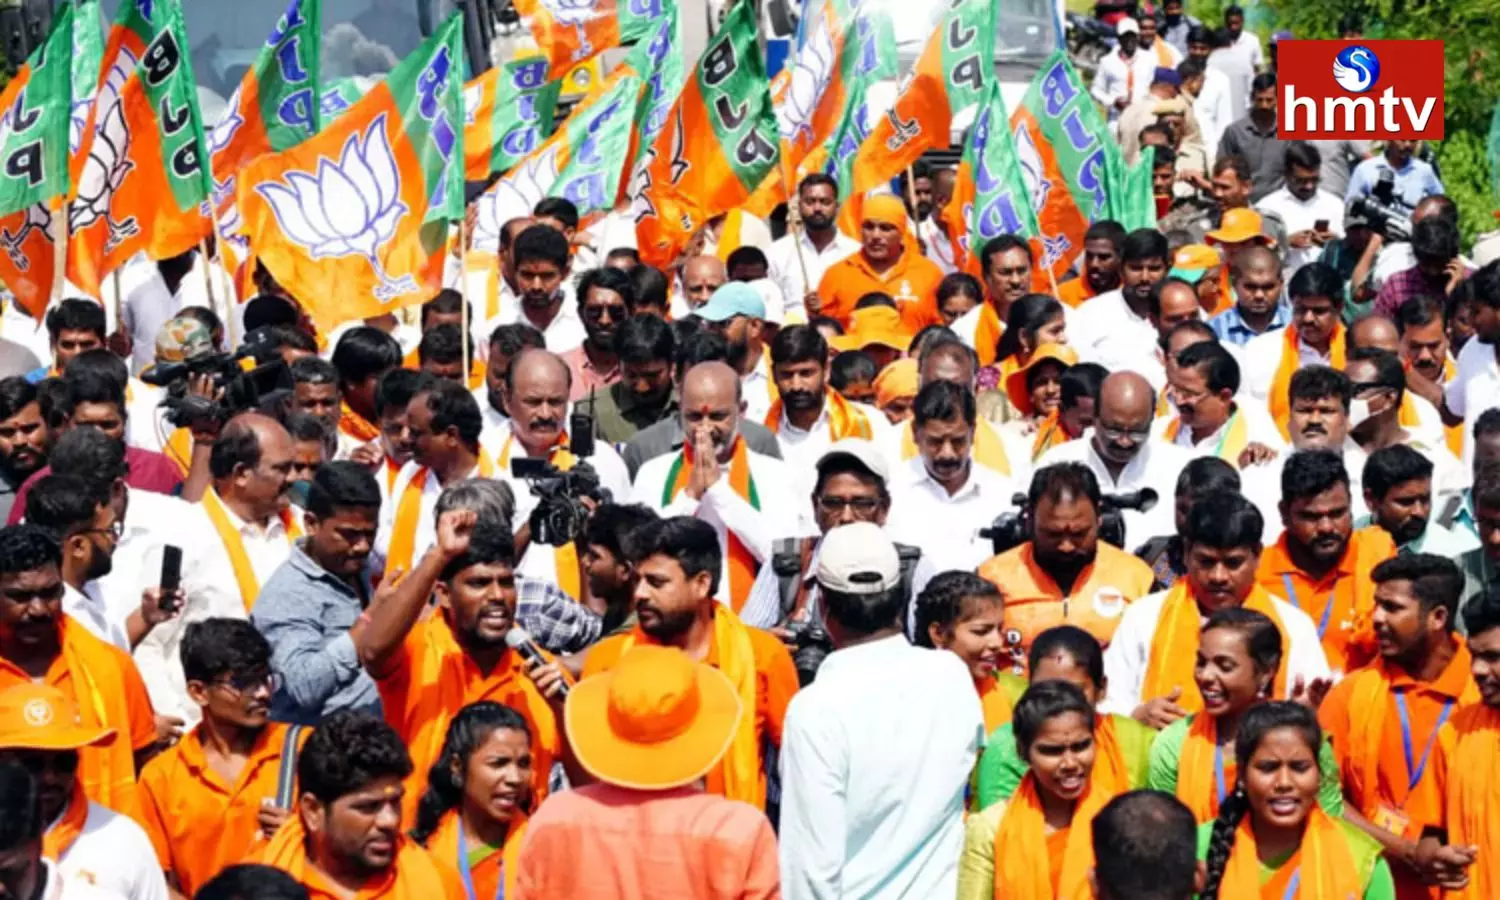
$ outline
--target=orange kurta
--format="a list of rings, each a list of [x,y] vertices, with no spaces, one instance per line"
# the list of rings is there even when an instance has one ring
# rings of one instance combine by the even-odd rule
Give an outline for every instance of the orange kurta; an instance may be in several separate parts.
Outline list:
[[[1010,648],[1014,660],[1013,673],[1026,675],[1026,657],[1033,640],[1046,629],[1066,624],[1084,628],[1107,648],[1127,604],[1150,593],[1153,577],[1150,567],[1133,555],[1100,541],[1094,562],[1081,572],[1070,593],[1065,595],[1052,578],[1036,562],[1031,541],[984,562],[977,574],[998,586],[1005,595],[1004,629],[1014,642]]]
[[[1369,575],[1376,564],[1396,555],[1396,548],[1388,532],[1375,525],[1353,531],[1343,556],[1330,571],[1316,580],[1297,568],[1288,555],[1286,534],[1262,553],[1257,572],[1257,583],[1269,593],[1283,599],[1307,613],[1316,627],[1331,668],[1337,672],[1350,672],[1372,659],[1374,652],[1374,641],[1370,618],[1374,608],[1374,585]]]
[[[1090,286],[1086,277],[1080,276],[1058,284],[1057,297],[1062,303],[1075,308],[1081,305],[1087,300],[1097,295]]]
[[[931,324],[943,324],[936,303],[937,288],[943,277],[942,270],[933,262],[908,248],[896,265],[882,273],[876,273],[865,258],[863,252],[857,252],[829,267],[817,288],[822,304],[821,314],[836,319],[846,328],[850,326],[855,305],[860,298],[869,293],[876,292],[887,294],[897,303],[905,328],[914,333]]]
[[[1465,890],[1448,893],[1447,897],[1468,900],[1491,900],[1500,895],[1500,855],[1492,849],[1500,846],[1500,766],[1495,765],[1500,756],[1500,709],[1482,704],[1472,704],[1459,709],[1453,714],[1440,743],[1438,755],[1439,778],[1446,782],[1445,824],[1448,832],[1448,841],[1451,845],[1480,848],[1476,860],[1467,872],[1469,880]],[[1444,770],[1460,772],[1462,777],[1446,778]]]
[[[386,872],[370,880],[354,895],[356,900],[374,900],[379,897],[394,900],[434,900],[465,897],[462,881],[454,870],[403,835],[398,837],[394,862]],[[243,861],[279,868],[307,888],[311,900],[347,900],[347,894],[342,887],[334,883],[312,864],[305,847],[306,835],[299,816],[293,815],[264,847]]]
[[[144,683],[130,656],[117,648],[98,639],[67,615],[62,615],[59,626],[61,651],[43,676],[43,682],[73,699],[85,726],[104,726],[116,730],[116,738],[105,746],[81,748],[78,775],[89,800],[140,821],[141,812],[138,802],[134,753],[156,743],[154,713]],[[0,656],[0,691],[32,680],[28,674]]]
[[[173,873],[181,893],[189,897],[224,868],[240,862],[266,844],[260,833],[258,814],[263,802],[275,799],[288,725],[272,723],[261,731],[235,784],[229,784],[208,765],[201,739],[201,727],[186,735],[179,743],[152,760],[143,770],[139,790],[145,828],[164,870]]]

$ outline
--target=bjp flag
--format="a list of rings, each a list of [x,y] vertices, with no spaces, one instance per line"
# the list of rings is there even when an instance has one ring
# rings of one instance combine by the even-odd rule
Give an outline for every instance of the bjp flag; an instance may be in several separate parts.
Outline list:
[[[562,86],[562,81],[547,78],[548,63],[543,57],[527,57],[491,69],[464,87],[465,178],[470,181],[484,181],[493,173],[509,170],[536,149],[552,132],[556,107]]]
[[[98,86],[103,53],[102,21],[98,0],[74,0],[72,20],[72,74],[70,112],[71,123],[69,140],[70,156],[78,152]]]
[[[62,225],[61,212],[68,185],[70,63],[74,10],[66,5],[56,15],[50,36],[17,71],[0,96],[0,252],[0,281],[13,293],[20,305],[38,319],[45,313],[58,274],[56,253]]]
[[[322,333],[347,320],[376,316],[429,299],[441,288],[449,226],[464,217],[462,70],[462,15],[455,14],[384,80],[317,136],[286,151],[262,156],[242,171],[236,196],[255,255],[286,290],[299,300]]]
[[[749,0],[739,0],[731,9],[678,96],[665,127],[652,147],[635,202],[638,245],[642,258],[652,265],[665,269],[710,218],[742,205],[776,163],[778,155],[777,131],[757,36],[756,14]]]
[[[990,81],[967,140],[956,175],[953,196],[947,208],[949,215],[945,216],[954,245],[960,248],[964,267],[979,277],[978,255],[985,243],[1000,235],[1015,234],[1031,239],[1034,253],[1040,251],[1039,228],[1028,198],[998,81]]]
[[[643,188],[646,168],[650,160],[650,151],[665,128],[675,103],[686,81],[686,67],[683,62],[682,32],[676,5],[668,6],[652,31],[638,42],[621,66],[637,75],[644,82],[636,104],[630,147],[626,157],[628,161],[627,178],[622,181],[620,201],[633,201]]]
[[[547,79],[560,79],[577,64],[593,57],[605,50],[634,42],[650,32],[654,23],[664,14],[665,0],[516,0],[514,7],[521,17],[529,22],[531,34],[548,65]]]
[[[322,105],[319,98],[321,30],[320,0],[292,0],[234,93],[208,138],[213,178],[215,222],[220,248],[230,271],[237,271],[249,261],[249,241],[236,199],[237,173],[253,160],[265,154],[287,150],[316,135],[322,128]]]
[[[105,47],[98,89],[72,163],[69,217],[68,278],[89,296],[99,297],[102,279],[140,252],[158,260],[183,254],[211,234],[211,221],[204,211],[211,187],[205,140],[180,4],[175,0],[122,3]]]

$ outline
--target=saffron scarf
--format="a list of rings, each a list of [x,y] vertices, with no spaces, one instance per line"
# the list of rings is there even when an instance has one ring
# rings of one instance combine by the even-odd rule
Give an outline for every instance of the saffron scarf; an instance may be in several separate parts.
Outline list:
[[[706,790],[732,799],[744,801],[758,808],[765,808],[766,790],[757,733],[758,705],[758,674],[748,627],[732,612],[722,604],[715,604],[710,663],[727,677],[733,685],[741,703],[741,716],[728,750],[706,778]],[[656,643],[637,626],[625,638],[619,651],[622,658],[636,643],[651,644]]]
[[[80,724],[89,727],[113,728],[116,732],[115,740],[96,748],[86,748],[82,751],[77,778],[88,798],[101,805],[140,821],[134,755],[131,743],[130,710],[118,684],[107,691],[101,685],[112,682],[113,666],[102,665],[96,670],[91,664],[94,660],[107,661],[113,648],[94,637],[81,625],[64,616],[60,628],[60,646],[71,680],[71,685],[79,712]]]
[[[1036,436],[1032,446],[1032,462],[1036,461],[1048,450],[1065,442],[1069,439],[1061,426],[1060,415],[1057,410],[1053,410],[1038,423]]]
[[[725,216],[719,232],[715,255],[723,262],[727,264],[729,256],[742,245],[742,235],[743,220],[746,213],[742,209],[736,208],[730,210]]]
[[[1007,453],[999,437],[983,418],[976,422],[975,436],[971,452],[974,461],[990,470],[1006,476],[1011,474]],[[919,453],[914,434],[915,423],[908,422],[902,432],[902,442],[901,457],[903,461],[915,458]]]
[[[1223,433],[1213,451],[1213,455],[1238,469],[1238,459],[1249,443],[1248,426],[1240,410],[1236,408],[1223,427]],[[1169,443],[1174,443],[1181,432],[1183,426],[1179,414],[1170,421],[1163,434],[1163,439]]]
[[[1444,895],[1469,900],[1491,900],[1500,895],[1500,858],[1494,851],[1500,844],[1500,766],[1495,765],[1500,756],[1500,709],[1477,703],[1454,713],[1451,727],[1453,745],[1448,754],[1448,767],[1451,773],[1462,773],[1462,777],[1448,777],[1446,789],[1446,819],[1451,845],[1480,848],[1476,861],[1468,870],[1469,882],[1464,890]]]
[[[347,402],[342,402],[339,429],[353,439],[363,444],[377,439],[380,435],[380,430],[378,425],[371,422],[353,410]]]
[[[1315,804],[1310,812],[1300,846],[1290,859],[1281,865],[1273,878],[1266,885],[1261,885],[1261,867],[1256,840],[1248,814],[1238,825],[1219,890],[1219,897],[1246,900],[1257,897],[1266,900],[1346,900],[1363,897],[1369,868],[1360,865],[1345,829]]]
[[[507,833],[503,847],[494,850],[481,861],[471,867],[464,829],[455,809],[445,815],[427,843],[427,850],[440,861],[449,864],[461,875],[468,900],[494,900],[498,898],[516,898],[520,851],[527,829],[527,818],[522,814],[519,822],[513,822]]]
[[[1279,364],[1273,377],[1267,401],[1269,411],[1284,439],[1290,440],[1289,424],[1290,404],[1289,391],[1291,378],[1301,367],[1298,331],[1292,324],[1283,329],[1285,333]],[[1336,324],[1330,343],[1330,366],[1341,371],[1345,367],[1346,357],[1345,329],[1342,324]]]
[[[974,347],[981,367],[993,366],[996,361],[998,342],[1005,329],[1005,324],[1000,321],[998,314],[991,303],[987,301],[981,303],[975,328]]]
[[[165,454],[175,463],[184,477],[190,472],[193,446],[193,438],[190,430],[179,426],[169,436],[163,449]]]
[[[393,572],[398,568],[408,572],[412,570],[417,528],[421,512],[421,498],[431,470],[426,467],[419,467],[406,485],[397,503],[386,564],[386,572]],[[477,467],[480,478],[494,478],[495,466],[482,450],[477,457]]]
[[[60,819],[43,836],[42,856],[55,862],[60,862],[80,835],[86,822],[88,811],[88,801],[81,779],[75,777],[72,795]]]
[[[1179,579],[1169,591],[1159,615],[1151,642],[1147,666],[1141,693],[1142,702],[1168,695],[1174,688],[1181,688],[1182,694],[1176,703],[1191,714],[1203,711],[1203,701],[1194,677],[1194,668],[1201,633],[1202,619],[1197,602],[1190,592],[1187,579]],[[1257,584],[1241,606],[1260,612],[1270,618],[1281,634],[1283,647],[1281,662],[1274,681],[1273,697],[1286,696],[1288,657],[1286,631],[1268,593]]]
[[[433,900],[456,897],[457,877],[430,855],[403,835],[398,835],[393,860],[388,871],[360,888],[356,898],[392,898],[396,900]],[[306,850],[307,836],[299,815],[294,813],[277,831],[252,861],[283,871],[294,880],[308,888],[312,899],[342,896],[344,890],[328,882],[328,878],[315,868]]]
[[[832,440],[836,441],[847,438],[860,438],[871,441],[873,434],[871,424],[866,414],[836,391],[825,388],[825,399],[828,422]],[[783,401],[778,397],[771,404],[764,423],[767,428],[779,435],[783,416]]]
[[[581,580],[579,572],[579,558],[576,543],[570,542],[552,548],[556,584],[572,598],[579,601],[583,597]],[[560,433],[548,455],[548,462],[561,471],[570,471],[579,461],[569,450],[567,436]],[[508,435],[497,458],[499,471],[505,472],[509,470],[512,451],[515,445],[514,433]]]
[[[1175,794],[1193,813],[1196,821],[1203,824],[1217,817],[1221,800],[1234,787],[1237,770],[1233,741],[1221,748],[1217,743],[1218,732],[1217,723],[1213,716],[1200,712],[1192,717],[1181,747],[1179,758]]]
[[[731,606],[737,613],[747,600],[760,566],[754,556],[732,529],[726,529]],[[749,451],[743,437],[736,436],[728,471],[730,485],[737,495],[746,500],[756,510],[760,510],[760,500],[749,463]],[[669,506],[686,487],[691,476],[693,464],[693,451],[691,442],[685,442],[681,451],[672,464],[667,475],[661,503],[662,507]]]
[[[983,711],[986,734],[991,734],[996,729],[1011,722],[1014,709],[1014,703],[1011,694],[995,676],[991,675],[976,681],[975,686],[980,698]]]
[[[236,584],[247,613],[251,611],[260,589],[260,584],[244,546],[243,538],[229,518],[228,511],[216,491],[211,487],[203,496],[203,507],[229,557]],[[278,512],[277,516],[284,528],[290,542],[300,539],[304,532],[289,507]]]

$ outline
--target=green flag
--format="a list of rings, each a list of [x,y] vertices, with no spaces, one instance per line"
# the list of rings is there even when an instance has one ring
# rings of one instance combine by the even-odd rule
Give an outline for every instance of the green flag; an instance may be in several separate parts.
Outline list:
[[[1027,192],[999,84],[992,80],[989,84],[968,137],[956,176],[952,202],[961,212],[956,225],[968,229],[966,251],[975,254],[991,239],[1009,233],[1030,239],[1039,237],[1040,229]],[[958,234],[955,242],[965,247]]]
[[[76,153],[82,140],[82,134],[98,85],[103,52],[102,21],[98,0],[76,0],[72,5],[72,82],[70,144],[70,153]]]

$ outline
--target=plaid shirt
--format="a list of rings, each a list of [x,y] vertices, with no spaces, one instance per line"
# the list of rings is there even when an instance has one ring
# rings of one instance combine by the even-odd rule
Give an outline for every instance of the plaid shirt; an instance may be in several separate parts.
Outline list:
[[[544,649],[556,654],[576,653],[591,645],[600,638],[602,631],[602,618],[550,582],[522,576],[516,576],[517,597],[516,620]]]
[[[1388,278],[1377,295],[1374,305],[1374,312],[1394,320],[1397,311],[1404,302],[1416,296],[1428,296],[1440,302],[1447,296],[1447,275],[1432,280],[1422,272],[1419,266],[1414,266],[1396,273]],[[1470,275],[1474,271],[1470,268],[1466,270]]]

